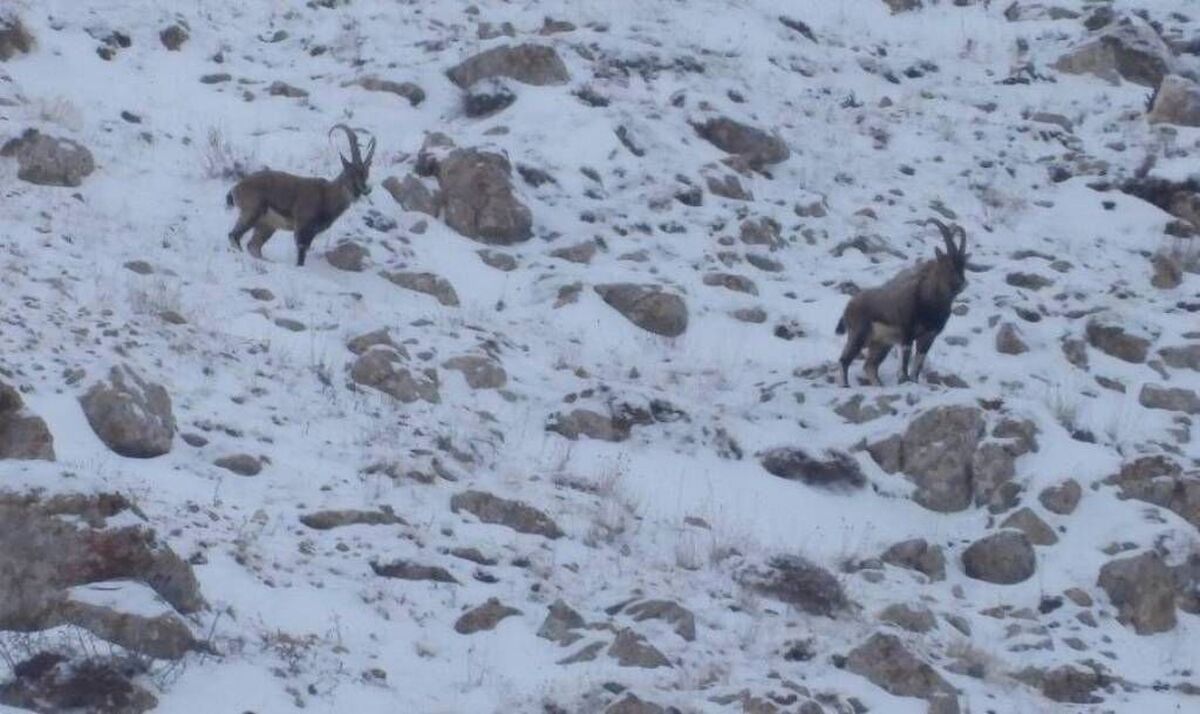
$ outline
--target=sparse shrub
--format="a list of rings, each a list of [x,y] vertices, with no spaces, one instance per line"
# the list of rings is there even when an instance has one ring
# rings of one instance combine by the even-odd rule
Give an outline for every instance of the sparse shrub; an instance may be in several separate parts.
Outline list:
[[[222,130],[216,127],[211,127],[207,133],[206,140],[202,148],[202,163],[206,178],[230,180],[239,180],[249,174],[254,161],[253,155],[239,150],[229,141]]]

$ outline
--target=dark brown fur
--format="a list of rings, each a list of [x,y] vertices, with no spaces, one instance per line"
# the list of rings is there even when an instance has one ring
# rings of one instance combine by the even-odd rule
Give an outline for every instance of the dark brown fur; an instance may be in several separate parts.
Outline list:
[[[311,177],[303,177],[279,171],[264,170],[255,173],[238,182],[226,197],[227,206],[239,208],[239,216],[229,235],[230,244],[240,251],[242,235],[253,227],[254,233],[247,247],[252,256],[262,259],[262,247],[278,229],[293,231],[297,248],[297,265],[303,266],[309,249],[315,237],[335,222],[356,199],[371,192],[367,182],[375,147],[374,138],[369,144],[366,158],[362,159],[356,133],[342,123],[333,128],[344,130],[349,138],[352,152],[349,160],[342,156],[342,172],[333,180]]]
[[[879,386],[878,368],[895,344],[902,345],[901,382],[910,380],[909,365],[914,341],[918,351],[911,380],[918,380],[928,350],[949,319],[953,300],[966,287],[965,268],[968,255],[965,251],[966,232],[959,226],[948,227],[935,219],[927,219],[941,230],[947,251],[937,249],[935,258],[903,271],[882,286],[864,290],[850,300],[837,327],[837,334],[848,334],[847,341],[840,359],[842,386],[849,386],[848,368],[864,347],[868,348],[865,371],[870,382]],[[952,241],[955,231],[962,237],[957,245]]]

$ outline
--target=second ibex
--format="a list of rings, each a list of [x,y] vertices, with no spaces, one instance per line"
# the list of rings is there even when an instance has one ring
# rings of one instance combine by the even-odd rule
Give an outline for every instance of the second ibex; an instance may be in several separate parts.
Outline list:
[[[350,139],[351,159],[341,155],[342,171],[334,180],[298,176],[280,171],[262,170],[250,175],[238,182],[226,197],[227,206],[239,208],[239,216],[229,235],[230,244],[241,251],[241,237],[253,227],[254,233],[246,248],[256,258],[262,258],[262,248],[276,230],[293,231],[297,248],[297,265],[303,266],[313,239],[333,224],[354,201],[371,192],[367,182],[376,143],[374,137],[370,140],[365,158],[361,156],[358,138],[354,130],[344,124],[337,124],[330,131],[342,129]]]

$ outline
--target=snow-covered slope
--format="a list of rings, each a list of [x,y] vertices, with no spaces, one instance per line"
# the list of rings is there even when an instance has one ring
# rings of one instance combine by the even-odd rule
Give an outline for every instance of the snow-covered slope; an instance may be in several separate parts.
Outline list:
[[[1200,455],[1186,413],[1142,406],[1143,384],[1196,389],[1197,371],[1155,362],[1158,348],[1197,344],[1195,273],[1170,290],[1151,287],[1152,253],[1196,251],[1162,233],[1171,216],[1132,196],[1094,186],[1131,177],[1154,156],[1153,175],[1180,180],[1193,171],[1200,130],[1146,123],[1147,86],[1055,71],[1053,61],[1085,38],[1090,1],[1063,0],[1073,19],[1023,1],[1025,19],[1010,21],[1001,5],[940,3],[895,15],[879,0],[335,2],[9,0],[38,40],[34,51],[1,64],[0,141],[32,128],[86,145],[97,166],[77,189],[18,181],[16,160],[0,159],[0,243],[4,300],[0,369],[54,434],[56,462],[3,461],[3,491],[119,491],[134,500],[164,540],[193,565],[209,607],[188,621],[212,648],[141,676],[164,712],[600,712],[628,695],[687,712],[846,711],[923,712],[925,701],[888,692],[846,667],[844,656],[879,630],[894,634],[956,689],[962,711],[1187,711],[1199,707],[1200,620],[1181,609],[1170,631],[1139,636],[1096,582],[1102,566],[1122,551],[1156,550],[1170,567],[1197,553],[1197,526],[1104,483],[1138,455],[1168,453],[1187,471]],[[226,198],[235,165],[333,177],[339,160],[328,130],[337,121],[368,129],[379,141],[372,182],[407,175],[431,131],[553,177],[535,187],[514,172],[514,191],[533,213],[533,238],[508,247],[483,246],[423,213],[407,212],[378,186],[318,239],[307,267],[296,268],[290,234],[277,234],[261,262],[229,249]],[[884,387],[835,387],[836,321],[852,287],[878,284],[942,244],[935,231],[914,224],[932,215],[964,225],[972,258],[969,283],[928,362],[935,383],[896,386],[897,356],[884,363]],[[863,447],[904,431],[921,413],[955,404],[1035,425],[1037,449],[1015,459],[1013,503],[941,513],[918,504],[910,478],[885,472]],[[118,363],[167,388],[180,431],[168,455],[136,460],[115,455],[91,430],[77,398]],[[508,83],[517,101],[491,117],[469,118],[445,70],[486,49],[527,42],[553,47],[571,75],[567,84]],[[1010,586],[967,577],[960,555],[1020,507],[1030,507],[1056,531],[1057,543],[1037,547],[1035,575]],[[407,403],[353,382],[350,339],[383,327],[406,349],[413,370],[437,370],[439,400]],[[738,177],[751,201],[715,196],[706,180],[735,173],[693,126],[720,115],[778,134],[791,150],[787,160]],[[756,589],[747,575],[780,555],[799,555],[832,572],[851,603],[832,617],[809,614]],[[643,331],[606,304],[593,286],[621,282],[656,284],[685,299],[689,325],[674,339]],[[863,488],[828,488],[773,476],[759,458],[776,447],[849,452],[867,478]],[[469,489],[524,502],[553,518],[565,535],[551,539],[485,522],[450,503]],[[1095,315],[1151,340],[1150,361],[1126,362],[1089,345],[1083,367],[1063,352]],[[1104,673],[1093,705],[1051,701],[1021,671],[1068,665]],[[890,545],[916,537],[945,548],[945,580],[878,562]],[[616,418],[617,441],[567,437],[546,428],[577,408]],[[404,522],[312,529],[299,516],[323,510],[386,508]],[[1188,37],[1200,32],[1187,0],[1119,0]],[[695,617],[695,636],[616,606],[632,599],[672,601]],[[458,306],[392,284],[380,271],[433,272],[453,285]],[[556,599],[591,623],[569,646],[537,636]],[[447,359],[483,356],[507,373],[502,389],[473,389]],[[881,623],[879,613],[895,602],[926,607],[938,617],[924,634]],[[609,646],[636,632],[665,658],[665,667],[624,666]],[[455,622],[491,597],[519,612],[482,631],[460,635]],[[1046,511],[1037,495],[1070,477],[1083,486],[1079,507],[1067,516]],[[444,568],[455,583],[382,577],[377,566],[402,561]],[[13,658],[83,640],[70,633],[0,640]],[[341,271],[320,257],[345,239],[369,250],[364,272]],[[352,84],[366,75],[420,86],[421,103]],[[263,457],[261,473],[242,477],[212,463],[232,453]],[[847,417],[852,396],[888,397],[879,418]],[[1027,350],[998,353],[996,333],[1011,322]],[[774,221],[779,235],[745,243],[743,222]],[[504,272],[480,259],[484,247],[513,257],[517,268]],[[181,21],[190,37],[174,52],[158,33]],[[103,60],[96,51],[115,29],[133,40]],[[704,279],[716,272],[744,276],[737,291]],[[481,39],[481,26],[508,23],[516,35]],[[307,97],[273,96],[273,81],[305,90]],[[1093,607],[1061,599],[1071,587],[1090,593]],[[559,663],[592,644],[593,661]],[[675,198],[697,186],[700,206]],[[1178,72],[1200,64],[1179,53]]]

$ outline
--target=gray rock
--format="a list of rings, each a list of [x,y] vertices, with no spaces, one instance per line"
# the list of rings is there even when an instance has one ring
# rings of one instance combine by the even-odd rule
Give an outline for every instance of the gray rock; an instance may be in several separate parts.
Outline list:
[[[443,567],[416,563],[402,559],[385,564],[371,561],[370,565],[375,574],[382,577],[415,581],[429,581],[448,584],[458,584],[458,580]]]
[[[493,630],[501,621],[509,617],[522,614],[520,610],[503,605],[495,598],[490,598],[487,602],[468,611],[458,618],[454,626],[456,632],[463,635],[468,635],[483,631]]]
[[[1200,127],[1200,84],[1177,75],[1172,75],[1164,78],[1157,91],[1154,102],[1147,118],[1150,123],[1166,123],[1190,127]]]
[[[0,17],[0,62],[5,62],[20,54],[26,54],[32,51],[35,45],[35,39],[18,16],[14,14],[2,13]]]
[[[54,438],[44,420],[27,409],[18,391],[9,385],[0,382],[0,462],[7,459],[22,460],[38,460],[55,461]]]
[[[672,665],[658,649],[647,643],[644,637],[630,629],[620,630],[608,650],[608,655],[617,661],[619,666],[652,669],[660,667],[671,667]]]
[[[426,93],[420,86],[410,82],[400,82],[378,78],[373,76],[367,76],[347,83],[342,86],[356,85],[368,91],[392,93],[407,100],[411,106],[415,107],[421,104],[426,98]]]
[[[781,244],[781,227],[779,223],[770,217],[762,217],[757,219],[747,219],[740,224],[739,231],[740,240],[744,243],[751,245],[762,245],[774,248]]]
[[[161,385],[145,381],[128,366],[118,366],[111,369],[108,380],[95,383],[79,400],[89,424],[98,437],[115,453],[129,458],[151,458],[163,455],[170,451],[176,426],[170,397]]]
[[[456,149],[439,162],[437,170],[444,219],[449,226],[463,236],[488,244],[509,245],[524,241],[532,236],[532,215],[530,209],[521,203],[514,192],[511,180],[511,166],[508,160],[500,154],[472,149]]]
[[[911,423],[902,437],[894,437],[868,446],[868,451],[884,470],[893,473],[902,470],[916,485],[915,501],[932,510],[946,512],[962,510],[970,506],[974,490],[973,473],[976,451],[984,434],[985,421],[981,410],[976,407],[954,405],[934,408],[922,413]]]
[[[674,601],[670,600],[648,600],[635,603],[626,608],[625,612],[634,618],[637,623],[652,619],[662,621],[672,625],[676,633],[686,641],[691,642],[695,640],[696,634],[695,617],[691,611]]]
[[[937,545],[930,545],[925,539],[919,538],[903,541],[895,544],[882,554],[881,558],[885,563],[917,571],[923,573],[933,581],[940,581],[945,579],[945,558],[941,547]]]
[[[1167,366],[1178,369],[1189,369],[1195,371],[1200,371],[1200,343],[1193,343],[1188,345],[1170,346],[1160,349],[1158,353],[1162,360]]]
[[[16,158],[18,165],[17,177],[24,181],[40,185],[70,187],[80,186],[83,179],[92,173],[95,168],[93,156],[87,148],[72,140],[44,135],[34,129],[27,129],[21,137],[9,140],[0,149],[0,157]]]
[[[1028,352],[1029,348],[1023,339],[1019,330],[1013,323],[1004,321],[997,332],[995,340],[995,347],[997,351],[1002,354],[1013,355],[1019,355]]]
[[[452,82],[464,89],[483,79],[506,77],[526,84],[538,86],[566,84],[571,78],[565,65],[554,49],[548,46],[528,43],[514,46],[506,45],[493,48],[472,56],[446,72]]]
[[[488,266],[504,272],[510,272],[518,267],[517,260],[509,254],[487,249],[484,249],[477,252],[481,260]]]
[[[737,155],[746,161],[751,168],[760,169],[767,165],[779,163],[790,157],[790,150],[785,142],[778,136],[770,134],[760,129],[746,125],[726,117],[716,117],[694,126],[699,136],[723,151]]]
[[[842,490],[849,490],[861,488],[865,485],[866,479],[856,459],[843,451],[827,450],[819,458],[815,458],[804,450],[797,447],[778,447],[765,452],[760,459],[762,466],[770,473],[781,478],[803,482],[807,485]]]
[[[1054,530],[1029,507],[1025,507],[1013,513],[1001,523],[1001,528],[1008,528],[1018,530],[1025,534],[1029,541],[1034,545],[1049,546],[1058,542],[1058,538]]]
[[[1122,623],[1132,627],[1138,635],[1148,635],[1172,630],[1176,624],[1175,601],[1175,586],[1173,574],[1157,553],[1151,551],[1139,555],[1111,560],[1101,568],[1097,583],[1107,594],[1111,602],[1118,610],[1118,618]]]
[[[930,609],[923,605],[910,605],[902,603],[895,603],[884,608],[877,617],[880,621],[892,624],[914,633],[926,633],[937,627],[936,617]]]
[[[262,468],[262,461],[258,457],[248,454],[240,453],[219,457],[213,462],[215,466],[224,469],[241,476],[254,476],[261,472]]]
[[[490,358],[474,355],[464,355],[449,359],[442,364],[444,368],[461,372],[469,387],[473,389],[501,389],[507,384],[507,373],[502,366]]]
[[[1032,544],[1023,532],[1015,530],[1002,530],[976,541],[963,552],[962,559],[964,570],[968,577],[995,584],[1015,584],[1031,578],[1036,569],[1036,558]]]
[[[1042,674],[1041,691],[1046,698],[1056,702],[1082,704],[1101,703],[1103,699],[1094,695],[1094,691],[1104,686],[1107,679],[1094,669],[1081,669],[1071,665],[1061,665]]]
[[[370,255],[369,250],[357,242],[350,240],[341,240],[334,249],[327,251],[325,256],[327,261],[334,267],[340,270],[351,272],[360,272],[364,270],[366,262]]]
[[[348,341],[347,348],[356,355],[361,355],[374,346],[385,346],[393,349],[403,358],[408,359],[408,354],[404,347],[395,343],[392,339],[389,331],[386,327],[357,336]]]
[[[497,78],[489,78],[477,82],[465,90],[463,97],[463,109],[466,116],[473,118],[481,118],[493,115],[512,105],[517,100],[517,95],[504,80]]]
[[[1153,255],[1151,261],[1153,272],[1151,279],[1151,286],[1163,290],[1169,290],[1179,287],[1183,280],[1183,268],[1173,256],[1159,252]]]
[[[657,286],[628,283],[609,283],[595,286],[595,290],[605,302],[637,326],[649,332],[668,337],[678,337],[686,331],[688,324],[688,310],[683,298],[675,294],[666,292]]]
[[[588,409],[578,408],[566,413],[560,413],[553,415],[551,423],[546,427],[547,431],[558,434],[573,441],[583,436],[592,439],[616,443],[628,439],[630,435],[631,425],[627,423]]]
[[[1122,79],[1152,88],[1157,87],[1175,67],[1173,53],[1149,24],[1137,17],[1129,15],[1103,29],[1098,36],[1064,54],[1054,65],[1057,70],[1071,74],[1092,74],[1114,83]]]
[[[935,669],[908,650],[896,636],[877,632],[848,654],[846,660],[846,669],[865,678],[894,696],[921,698],[931,702],[955,697],[955,690]],[[953,709],[943,708],[946,712],[958,710],[955,702]]]
[[[702,279],[704,284],[708,286],[721,287],[732,291],[745,293],[752,295],[758,295],[758,289],[754,281],[748,277],[731,273],[717,272],[706,274]]]
[[[115,644],[142,655],[158,659],[179,660],[200,646],[185,621],[171,611],[154,616],[125,612],[117,608],[68,599],[58,609],[57,616],[62,622],[77,626],[108,642]]]
[[[504,499],[486,492],[475,490],[469,490],[452,496],[450,504],[452,512],[457,513],[463,511],[470,513],[484,523],[502,525],[520,533],[542,536],[551,539],[563,537],[563,532],[551,518],[539,510],[520,501]]]
[[[1139,403],[1146,408],[1152,409],[1182,412],[1193,415],[1200,414],[1200,398],[1194,390],[1180,387],[1166,387],[1150,384],[1144,384],[1139,394]]]
[[[402,365],[407,360],[399,351],[386,347],[376,346],[364,352],[352,365],[350,375],[354,382],[383,392],[404,403],[412,403],[420,399],[430,403],[440,403],[439,384],[435,370],[425,370],[418,376]]]
[[[278,96],[297,99],[308,97],[308,91],[282,81],[276,80],[269,85],[266,92],[271,96]]]
[[[1082,488],[1076,480],[1068,479],[1063,482],[1054,486],[1048,487],[1039,494],[1039,501],[1050,512],[1061,515],[1069,515],[1075,510],[1082,496]]]
[[[602,641],[596,641],[590,643],[574,653],[563,659],[555,662],[560,665],[568,665],[594,661],[604,648],[606,643]]]
[[[324,510],[301,515],[299,520],[307,527],[316,530],[326,530],[355,525],[407,525],[404,520],[389,510],[381,510],[371,511],[350,509]]]
[[[1200,530],[1200,479],[1194,474],[1185,474],[1180,466],[1166,456],[1146,456],[1125,464],[1117,474],[1106,479],[1106,483],[1117,485],[1120,489],[1122,498],[1133,498],[1171,510]]]
[[[591,240],[587,240],[573,245],[555,249],[550,252],[550,256],[571,262],[581,264],[588,264],[597,252],[597,246],[595,242]]]
[[[456,307],[460,305],[458,296],[452,284],[444,278],[435,274],[427,272],[393,271],[381,271],[380,275],[399,287],[433,296],[442,306]]]
[[[669,714],[668,711],[661,706],[641,699],[632,693],[626,693],[625,697],[619,701],[612,704],[604,710],[604,714]]]
[[[162,44],[169,51],[179,51],[189,38],[189,34],[185,28],[176,22],[161,30],[159,37]]]
[[[96,656],[84,659],[69,659],[63,655],[48,651],[42,651],[23,661],[14,663],[12,679],[0,685],[0,704],[22,710],[42,712],[86,712],[100,714],[141,714],[157,709],[158,700],[135,681],[131,667],[122,664],[120,658]]]
[[[568,646],[581,639],[582,635],[575,631],[585,628],[586,623],[582,616],[559,598],[549,606],[547,615],[537,633],[538,637],[555,642],[562,646]]]
[[[740,179],[734,174],[724,174],[720,176],[710,175],[706,176],[706,184],[710,193],[714,195],[733,200],[744,201],[754,201],[754,194],[742,186]]]
[[[831,617],[849,609],[850,602],[837,578],[827,570],[799,556],[775,556],[769,560],[765,569],[751,566],[744,569],[736,576],[742,584],[762,594],[793,606],[802,611],[812,615]]]
[[[402,179],[393,176],[385,180],[382,185],[402,208],[406,211],[418,212],[437,217],[440,208],[438,199],[432,191],[416,176],[409,174]]]
[[[1092,320],[1088,324],[1086,330],[1087,341],[1093,347],[1113,357],[1127,362],[1139,364],[1145,362],[1150,344],[1150,339],[1129,333],[1120,325],[1106,324],[1096,320]]]
[[[889,8],[892,14],[907,12],[921,9],[923,6],[922,0],[882,0]]]

